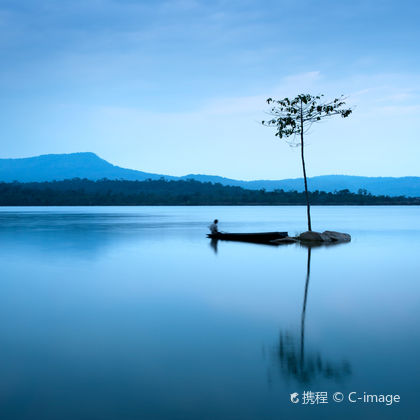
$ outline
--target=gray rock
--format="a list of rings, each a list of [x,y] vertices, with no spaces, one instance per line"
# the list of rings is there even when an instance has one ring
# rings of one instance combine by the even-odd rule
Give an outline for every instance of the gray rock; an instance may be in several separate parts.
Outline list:
[[[332,231],[325,231],[321,233],[313,231],[307,231],[302,233],[297,237],[300,241],[305,242],[329,243],[351,242],[351,237],[349,234]]]
[[[300,240],[306,242],[324,242],[325,240],[325,238],[323,238],[321,233],[313,231],[307,231],[302,233],[298,236],[299,241]]]
[[[322,234],[322,236],[328,237],[330,241],[335,242],[349,242],[351,241],[351,237],[349,234],[345,233],[338,232],[332,231],[324,231]]]

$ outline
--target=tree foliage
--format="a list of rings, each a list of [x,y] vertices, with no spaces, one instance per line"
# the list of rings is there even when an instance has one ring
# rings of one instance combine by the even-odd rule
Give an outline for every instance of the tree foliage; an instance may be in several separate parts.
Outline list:
[[[301,94],[293,99],[285,98],[281,100],[276,100],[268,97],[267,102],[271,107],[268,113],[272,118],[271,119],[262,121],[262,124],[276,129],[275,135],[281,138],[286,138],[291,137],[294,139],[302,134],[306,134],[313,124],[327,118],[339,115],[344,118],[348,117],[353,111],[349,108],[343,108],[345,104],[344,95],[329,102],[322,102],[323,95],[313,96],[309,94]]]
[[[120,205],[300,205],[305,204],[305,196],[304,192],[278,190],[274,191],[250,190],[235,186],[224,186],[218,183],[202,183],[194,180],[180,181],[153,180],[145,181],[102,180],[96,181],[78,178],[70,180],[36,183],[0,183],[0,206],[78,206],[101,205],[105,206]],[[310,193],[310,200],[314,205],[420,205],[420,198],[374,196],[368,193],[356,194],[345,189],[334,193],[315,191]]]

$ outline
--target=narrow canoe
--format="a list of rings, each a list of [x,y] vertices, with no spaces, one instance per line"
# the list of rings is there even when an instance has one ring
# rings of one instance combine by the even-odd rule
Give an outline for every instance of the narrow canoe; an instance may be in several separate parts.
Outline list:
[[[249,242],[260,243],[269,243],[274,240],[279,239],[285,238],[288,236],[288,232],[272,232],[250,233],[224,233],[220,232],[216,234],[208,234],[207,236],[208,238],[224,240],[235,241]]]

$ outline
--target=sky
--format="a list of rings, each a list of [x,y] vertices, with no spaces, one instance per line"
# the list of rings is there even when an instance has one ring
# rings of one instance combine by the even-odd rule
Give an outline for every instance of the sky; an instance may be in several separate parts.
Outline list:
[[[313,126],[307,138],[306,158],[308,175],[342,174],[372,176],[420,176],[420,5],[417,1],[359,0],[346,1],[198,0],[0,0],[0,158],[13,158],[52,153],[92,152],[116,165],[156,173],[173,175],[210,174],[239,179],[281,179],[301,176],[299,151],[274,136],[274,130],[260,124],[267,116],[266,98],[292,97],[302,93],[320,94],[333,98],[343,94],[354,111],[348,119],[338,118]]]

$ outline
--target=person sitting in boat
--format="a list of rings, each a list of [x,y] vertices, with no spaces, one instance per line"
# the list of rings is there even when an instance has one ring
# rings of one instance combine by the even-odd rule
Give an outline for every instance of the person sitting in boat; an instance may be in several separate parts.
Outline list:
[[[218,219],[215,219],[214,221],[209,227],[211,234],[215,234],[219,233],[218,228]]]

